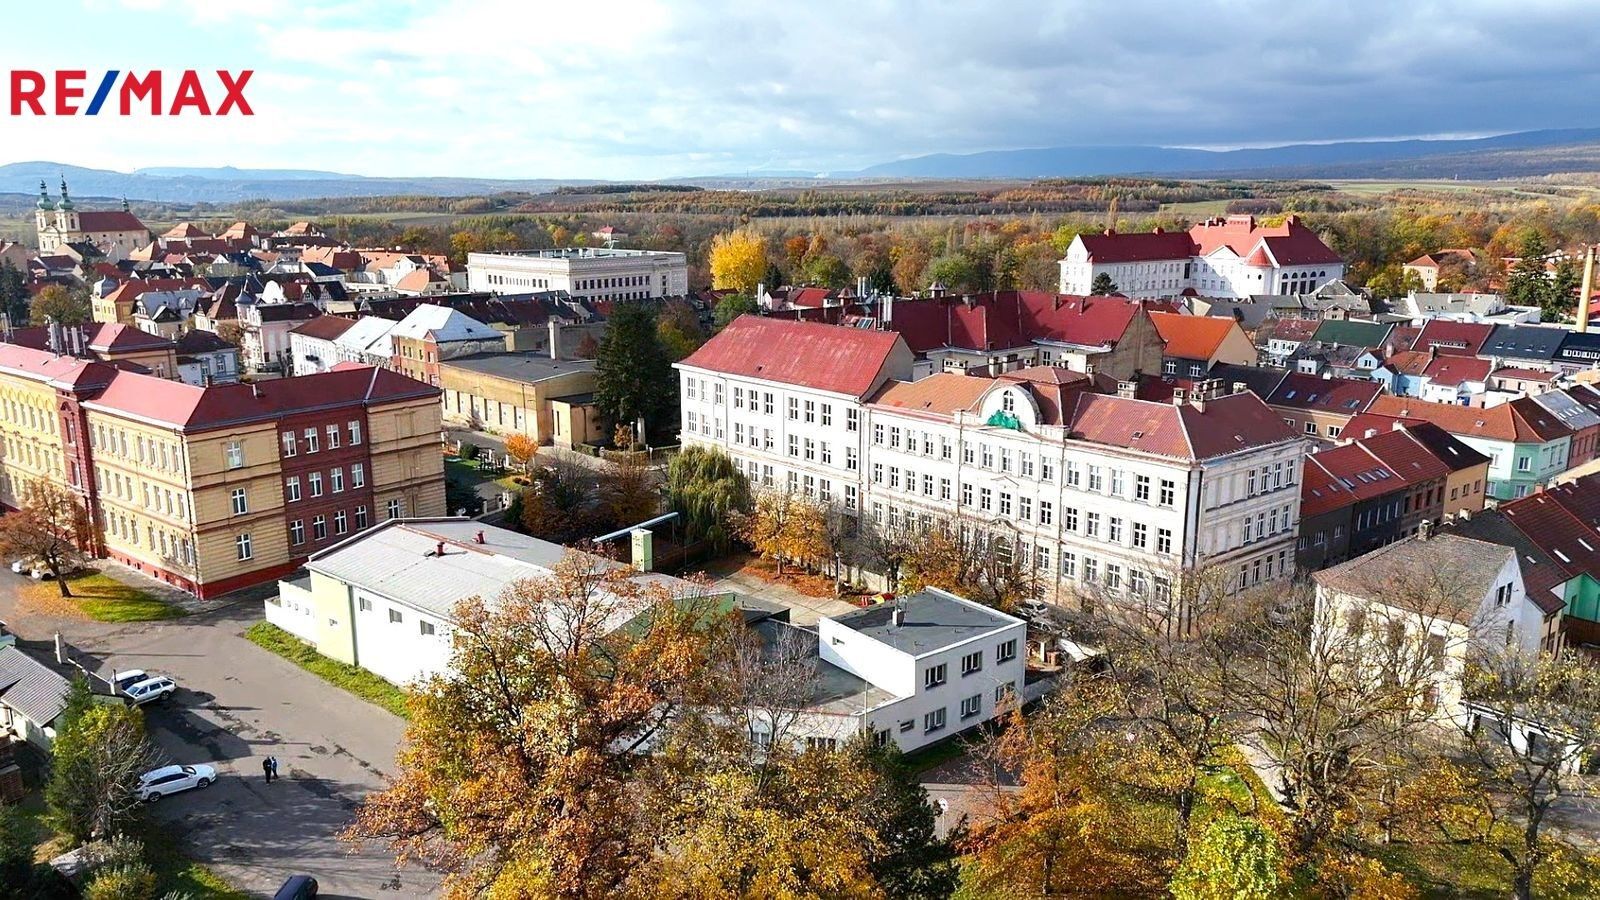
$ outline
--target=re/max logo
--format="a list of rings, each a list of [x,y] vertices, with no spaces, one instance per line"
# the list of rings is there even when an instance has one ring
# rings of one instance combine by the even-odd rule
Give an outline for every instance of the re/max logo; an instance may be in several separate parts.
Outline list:
[[[243,93],[254,70],[215,71],[216,84],[209,87],[197,70],[185,70],[181,73],[105,71],[86,106],[80,102],[87,96],[88,72],[84,70],[59,70],[49,73],[27,70],[12,70],[10,74],[10,115],[60,116],[99,115],[109,102],[116,114],[125,116],[144,111],[155,116],[173,116],[189,113],[203,116],[236,114],[254,115]]]

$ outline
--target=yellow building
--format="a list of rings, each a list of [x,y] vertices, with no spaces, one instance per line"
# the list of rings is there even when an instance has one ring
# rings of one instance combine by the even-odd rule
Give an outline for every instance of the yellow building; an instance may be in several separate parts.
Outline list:
[[[388,518],[441,515],[445,507],[438,390],[387,370],[353,366],[322,374],[249,385],[195,386],[15,345],[0,345],[0,502],[18,507],[28,482],[48,479],[78,492],[97,526],[95,551],[206,598],[277,577],[297,567],[312,552]]]
[[[445,421],[496,434],[525,434],[541,444],[554,444],[567,447],[603,439],[600,416],[592,401],[596,385],[594,363],[590,360],[554,360],[540,354],[483,354],[444,360],[438,366]]]

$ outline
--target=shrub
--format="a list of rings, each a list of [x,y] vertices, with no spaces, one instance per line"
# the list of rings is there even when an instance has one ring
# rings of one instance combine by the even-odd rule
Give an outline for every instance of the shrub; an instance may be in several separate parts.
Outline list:
[[[157,882],[155,874],[148,865],[139,862],[119,865],[99,871],[89,883],[84,893],[84,900],[157,900]]]
[[[459,448],[458,455],[460,459],[468,461],[474,460],[478,457],[479,449],[476,445],[466,441],[462,441]]]

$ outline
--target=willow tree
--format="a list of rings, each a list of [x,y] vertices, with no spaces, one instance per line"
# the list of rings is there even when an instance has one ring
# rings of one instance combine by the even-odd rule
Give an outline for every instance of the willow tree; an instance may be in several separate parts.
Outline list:
[[[751,506],[751,496],[747,480],[731,457],[719,450],[690,445],[673,457],[668,467],[667,492],[670,506],[680,514],[687,539],[691,541],[709,541],[718,552],[725,552],[731,545],[736,532],[731,516],[748,512]]]

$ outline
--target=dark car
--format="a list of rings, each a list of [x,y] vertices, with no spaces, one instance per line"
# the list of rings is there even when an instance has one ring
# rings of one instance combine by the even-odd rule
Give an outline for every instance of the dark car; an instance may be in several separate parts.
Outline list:
[[[274,900],[311,900],[318,895],[318,883],[314,877],[302,874],[289,877],[274,895]]]

